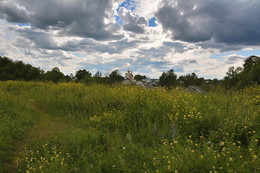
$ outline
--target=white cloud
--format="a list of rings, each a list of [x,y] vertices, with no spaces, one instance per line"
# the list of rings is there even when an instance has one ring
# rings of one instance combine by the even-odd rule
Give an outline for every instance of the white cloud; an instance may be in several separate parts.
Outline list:
[[[212,32],[210,23],[216,19],[218,12],[227,9],[238,11],[245,14],[241,20],[236,16],[231,16],[227,18],[221,14],[223,20],[231,21],[227,29],[238,27],[238,32],[234,30],[234,34],[249,28],[260,23],[254,17],[245,11],[251,2],[257,7],[260,3],[257,1],[243,1],[229,2],[222,0],[215,2],[220,9],[216,10],[216,15],[210,15],[214,12],[214,8],[210,6],[211,11],[203,11],[212,1],[201,4],[202,0],[189,1],[139,0],[135,1],[136,8],[132,11],[121,7],[118,14],[116,10],[123,0],[86,0],[66,1],[50,0],[42,1],[26,0],[20,1],[14,0],[4,5],[0,4],[0,56],[6,56],[16,60],[20,60],[49,71],[55,66],[59,67],[66,74],[74,73],[80,69],[85,68],[93,73],[98,70],[104,73],[118,68],[123,72],[129,68],[136,74],[148,75],[153,78],[158,78],[163,71],[167,71],[173,68],[179,76],[194,72],[201,77],[214,77],[223,78],[226,72],[230,66],[241,66],[246,56],[239,54],[240,50],[252,52],[260,47],[254,43],[260,36],[259,32],[252,30],[255,37],[246,32],[234,44],[234,37],[232,43],[224,40],[221,34],[211,36]],[[158,25],[154,27],[148,27],[148,22],[152,17],[156,17]],[[234,6],[238,9],[231,9],[225,4],[244,4],[248,2],[248,6],[242,7]],[[113,15],[119,15],[123,21],[123,26],[119,25]],[[246,20],[249,15],[250,19],[245,28],[237,22]],[[210,56],[226,52],[227,53],[216,58]],[[25,27],[20,23],[31,24]],[[209,14],[206,19],[202,14]],[[179,25],[172,23],[174,19]],[[254,15],[259,12],[252,10]],[[50,10],[47,14],[46,9]]]
[[[146,17],[144,18],[151,19],[153,17],[155,17],[155,13],[159,10],[158,9],[161,5],[163,1],[164,0],[136,0],[136,4],[137,4],[135,12],[141,16]]]

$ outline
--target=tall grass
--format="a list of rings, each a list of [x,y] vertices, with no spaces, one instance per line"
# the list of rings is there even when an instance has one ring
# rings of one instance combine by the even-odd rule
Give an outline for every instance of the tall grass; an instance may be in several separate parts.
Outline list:
[[[12,159],[10,153],[14,150],[14,146],[16,142],[22,140],[29,128],[32,127],[36,117],[35,116],[34,112],[31,108],[33,100],[28,98],[28,92],[27,87],[25,83],[11,82],[0,82],[0,165],[3,165],[4,162],[10,162]]]
[[[56,85],[49,83],[0,82],[1,104],[0,111],[10,110],[19,114],[18,118],[13,118],[12,113],[8,112],[0,116],[9,118],[5,122],[11,124],[22,119],[30,124],[21,124],[16,127],[8,126],[8,131],[16,129],[17,133],[25,133],[27,129],[35,120],[29,103],[43,110],[54,117],[59,121],[64,121],[71,127],[58,132],[54,135],[43,139],[42,144],[48,143],[44,150],[38,143],[30,145],[32,151],[38,150],[38,154],[27,152],[17,159],[18,169],[32,171],[54,171],[58,168],[64,172],[208,172],[212,171],[223,172],[233,171],[244,172],[259,172],[259,165],[259,86],[248,88],[239,92],[231,93],[227,95],[216,93],[208,95],[192,94],[176,90],[168,91],[160,88],[152,90],[148,90],[134,86],[116,86],[94,85],[86,87],[82,84],[70,83],[66,84],[62,83]],[[22,140],[14,137],[8,132],[6,136],[2,137],[4,142],[11,137],[15,140]],[[57,152],[61,153],[59,157],[65,158],[55,162],[49,159],[57,156]],[[28,166],[28,157],[35,157]],[[14,141],[5,142],[6,147]],[[4,133],[3,128],[1,128],[0,134]],[[52,151],[55,146],[56,154]],[[42,161],[42,157],[49,162]],[[5,126],[2,122],[0,128]],[[5,148],[0,150],[5,153]]]

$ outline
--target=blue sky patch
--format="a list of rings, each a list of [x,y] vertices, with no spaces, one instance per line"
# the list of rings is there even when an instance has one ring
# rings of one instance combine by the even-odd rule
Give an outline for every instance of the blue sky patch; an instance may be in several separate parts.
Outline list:
[[[30,24],[28,23],[14,23],[14,25],[17,25],[21,27],[24,26],[30,26]]]
[[[121,7],[123,7],[127,9],[127,10],[131,10],[133,12],[136,7],[135,1],[131,0],[125,0],[125,1],[121,3],[118,7],[116,11],[118,12]]]
[[[71,53],[72,55],[83,58],[86,57],[84,55],[77,53]],[[67,53],[69,53],[68,51]]]
[[[184,72],[183,66],[175,66],[171,69],[174,69],[174,72]]]
[[[128,10],[129,10],[133,12],[136,7],[135,1],[131,0],[126,0],[120,4],[116,10],[118,13],[120,9],[120,8],[124,7],[125,8]],[[118,15],[114,15],[115,20],[122,26],[123,24],[123,22]]]
[[[149,22],[149,27],[156,27],[157,26],[156,22],[156,18],[154,17],[150,19]]]
[[[115,20],[122,26],[123,25],[123,21],[121,19],[118,15],[114,15]]]

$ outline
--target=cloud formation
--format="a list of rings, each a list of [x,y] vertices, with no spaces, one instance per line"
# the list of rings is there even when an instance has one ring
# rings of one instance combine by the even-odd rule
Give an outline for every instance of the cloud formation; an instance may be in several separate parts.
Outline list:
[[[83,37],[92,38],[96,40],[108,40],[119,39],[123,37],[123,36],[119,34],[115,34],[118,28],[120,28],[117,23],[110,22],[106,23],[105,21],[113,16],[112,5],[112,0],[76,0],[72,1],[68,0],[61,1],[57,0],[46,0],[42,1],[28,0],[18,0],[12,1],[2,2],[0,8],[0,17],[10,22],[29,23],[33,27],[45,30],[54,30],[58,31],[60,35],[78,36]]]
[[[68,74],[80,69],[85,68],[93,73],[98,70],[106,72],[116,69],[123,71],[129,68],[143,75],[158,78],[162,72],[173,68],[178,75],[195,72],[200,76],[212,78],[216,77],[223,78],[229,66],[241,66],[245,57],[250,56],[248,52],[244,54],[247,49],[255,55],[260,55],[260,22],[256,16],[260,16],[260,0],[238,0],[234,1],[224,0],[110,0],[44,0],[40,1],[32,0],[9,0],[0,2],[0,56],[7,56],[15,60],[20,60],[48,70],[57,65],[63,72]],[[149,25],[151,18],[155,24]]]
[[[146,19],[145,18],[131,12],[131,10],[127,10],[126,8],[120,8],[118,14],[121,19],[123,22],[123,28],[127,31],[131,31],[135,33],[144,33],[145,29],[144,29],[147,25],[148,23]]]
[[[260,21],[256,20],[256,16],[260,16],[260,2],[255,0],[238,0],[234,1],[224,0],[188,0],[184,1],[176,0],[171,1],[169,0],[164,2],[164,5],[160,8],[156,14],[157,19],[162,25],[165,30],[171,31],[173,39],[189,42],[200,42],[210,40],[216,42],[232,44],[236,44],[255,45],[260,43],[260,29],[256,29],[260,27]]]

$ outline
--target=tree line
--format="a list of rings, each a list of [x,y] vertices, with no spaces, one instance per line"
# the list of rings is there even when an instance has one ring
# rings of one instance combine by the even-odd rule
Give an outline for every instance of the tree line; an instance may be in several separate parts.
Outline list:
[[[60,82],[81,82],[87,84],[97,83],[98,84],[111,84],[123,82],[124,78],[118,70],[114,70],[109,74],[102,77],[102,73],[98,71],[93,75],[85,69],[83,69],[76,71],[75,76],[73,74],[69,75],[65,75],[60,71],[58,67],[55,67],[51,70],[46,72],[29,64],[26,64],[21,61],[14,61],[6,57],[0,57],[0,80],[4,81],[9,80],[37,81],[51,81],[55,83]],[[230,67],[226,75],[222,80],[214,79],[212,80],[208,79],[200,78],[194,73],[189,74],[177,77],[173,69],[166,72],[163,72],[159,79],[159,86],[165,87],[170,89],[171,88],[179,86],[187,87],[192,85],[199,86],[207,90],[214,86],[220,86],[226,89],[241,89],[249,85],[254,84],[260,84],[260,57],[254,56],[250,56],[244,60],[243,67]],[[139,75],[135,75],[135,80],[140,81],[148,77],[137,74]]]
[[[0,80],[2,81],[11,80],[34,81],[51,81],[55,83],[62,82],[72,82],[72,81],[85,83],[87,84],[96,83],[101,84],[99,83],[110,84],[120,82],[124,80],[124,77],[120,75],[119,71],[117,70],[111,72],[108,76],[102,77],[102,74],[99,70],[95,75],[91,76],[93,75],[90,72],[85,69],[83,69],[76,71],[75,76],[73,74],[69,75],[64,75],[60,70],[58,67],[55,67],[51,70],[46,72],[38,67],[38,68],[31,66],[33,65],[23,63],[22,61],[14,61],[6,57],[1,57],[0,55]]]
[[[159,84],[162,86],[169,88],[180,86],[188,87],[193,85],[200,86],[205,89],[208,90],[213,86],[220,86],[224,88],[226,90],[231,90],[229,89],[237,90],[245,88],[247,86],[256,84],[259,85],[260,81],[260,57],[256,56],[251,56],[247,58],[244,61],[243,67],[230,67],[225,77],[221,80],[216,79],[210,80],[202,78],[200,78],[194,73],[181,76],[177,79],[177,75],[175,74],[173,69],[167,72],[163,72],[159,79]]]

